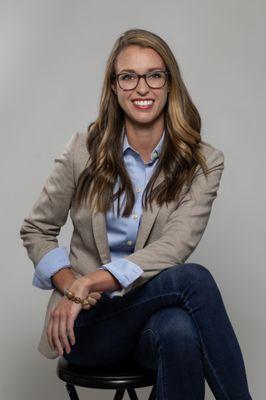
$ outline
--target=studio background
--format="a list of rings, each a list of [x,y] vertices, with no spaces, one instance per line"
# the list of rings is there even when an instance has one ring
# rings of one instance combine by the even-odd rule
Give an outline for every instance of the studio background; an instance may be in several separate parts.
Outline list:
[[[251,393],[255,400],[264,400],[266,395],[265,370],[266,349],[265,342],[265,306],[266,302],[265,277],[265,206],[266,202],[265,175],[266,116],[265,109],[265,71],[266,3],[262,1],[230,0],[121,1],[19,0],[2,1],[0,3],[0,45],[1,209],[1,326],[0,397],[6,400],[51,399],[67,399],[67,394],[63,382],[56,377],[56,360],[47,360],[37,350],[47,303],[50,292],[32,287],[33,266],[26,253],[19,235],[21,224],[30,211],[53,167],[54,159],[63,149],[73,132],[85,130],[97,115],[105,64],[114,42],[123,31],[132,28],[143,28],[158,34],[169,44],[179,64],[184,81],[202,118],[202,138],[225,153],[225,167],[218,195],[215,201],[207,228],[197,248],[187,261],[202,263],[211,271],[219,287],[243,354]],[[98,399],[111,399],[114,392],[78,388],[81,400],[91,397]],[[72,228],[70,218],[59,235],[59,244],[68,246]],[[136,389],[141,399],[146,399],[149,389]],[[206,383],[206,400],[214,399]]]

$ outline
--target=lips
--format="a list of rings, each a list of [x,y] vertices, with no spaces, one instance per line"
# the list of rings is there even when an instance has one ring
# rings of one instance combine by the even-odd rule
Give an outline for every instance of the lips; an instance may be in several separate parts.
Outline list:
[[[154,99],[150,98],[136,98],[131,101],[150,101],[150,100],[154,101]]]
[[[152,108],[154,101],[153,99],[134,99],[132,101],[134,105],[137,109],[148,109]]]

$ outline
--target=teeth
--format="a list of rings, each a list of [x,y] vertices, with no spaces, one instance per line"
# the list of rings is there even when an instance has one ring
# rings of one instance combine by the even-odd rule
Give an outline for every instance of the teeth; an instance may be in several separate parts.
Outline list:
[[[148,100],[144,101],[134,101],[134,103],[138,105],[143,106],[151,105],[153,102],[152,100]]]

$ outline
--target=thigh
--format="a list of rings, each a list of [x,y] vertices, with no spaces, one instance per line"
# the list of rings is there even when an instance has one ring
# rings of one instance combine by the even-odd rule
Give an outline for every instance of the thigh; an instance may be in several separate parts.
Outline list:
[[[141,301],[134,301],[134,295],[131,302],[121,302],[120,299],[110,299],[106,296],[102,296],[102,299],[91,309],[80,313],[77,318],[74,325],[74,330],[76,341],[75,345],[71,347],[71,352],[68,354],[64,352],[64,357],[69,361],[74,364],[91,366],[104,365],[122,360],[122,359],[130,357],[137,345],[138,338],[147,319],[151,315],[156,311],[164,307],[164,304],[161,296],[154,296],[148,299]]]
[[[65,358],[74,363],[94,366],[112,363],[121,360],[129,354],[133,352],[136,347],[139,337],[148,318],[154,313],[165,307],[182,305],[183,291],[186,284],[191,285],[193,276],[190,274],[196,270],[188,267],[193,264],[183,264],[170,267],[162,271],[147,282],[129,292],[122,297],[117,297],[110,299],[105,293],[98,303],[89,310],[83,310],[76,319],[74,327],[76,342],[69,354],[64,353]]]

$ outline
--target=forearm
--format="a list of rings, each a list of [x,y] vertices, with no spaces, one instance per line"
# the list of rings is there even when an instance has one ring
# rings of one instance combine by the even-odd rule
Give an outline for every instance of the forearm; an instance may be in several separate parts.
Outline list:
[[[64,294],[65,290],[69,288],[73,283],[76,279],[76,278],[71,268],[64,268],[60,270],[55,274],[51,277],[52,282],[57,289],[63,294]]]
[[[86,279],[87,286],[89,291],[101,291],[118,290],[122,289],[122,287],[116,278],[108,271],[103,270],[99,270],[88,274],[83,277],[88,279]],[[64,268],[60,270],[51,278],[54,285],[63,295],[65,290],[69,288],[73,283],[76,279],[76,278],[71,268]]]
[[[109,271],[103,270],[97,270],[97,271],[90,273],[84,276],[87,278],[87,284],[90,291],[107,291],[119,290],[123,289],[119,282]]]

